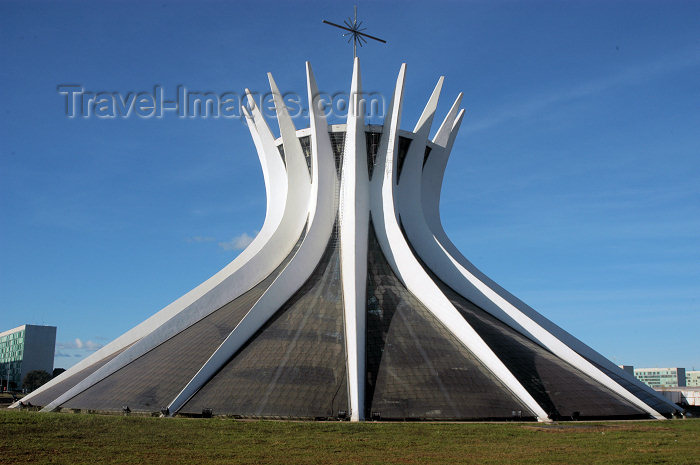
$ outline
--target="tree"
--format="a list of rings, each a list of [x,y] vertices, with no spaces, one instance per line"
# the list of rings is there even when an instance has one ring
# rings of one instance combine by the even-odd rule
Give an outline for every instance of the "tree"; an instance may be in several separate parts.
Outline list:
[[[26,374],[23,383],[23,387],[29,391],[32,391],[38,388],[42,385],[51,380],[51,375],[43,370],[32,370]]]
[[[66,371],[65,369],[61,368],[55,368],[52,373],[52,378],[54,378],[61,374],[62,373]]]

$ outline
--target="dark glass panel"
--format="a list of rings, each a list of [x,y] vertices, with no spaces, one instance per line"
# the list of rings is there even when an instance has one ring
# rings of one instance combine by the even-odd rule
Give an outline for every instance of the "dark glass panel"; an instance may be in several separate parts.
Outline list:
[[[30,400],[31,404],[37,406],[45,406],[75,386],[124,351],[130,347],[130,345],[104,358],[81,370],[62,381],[40,393]]]
[[[676,410],[680,410],[660,400],[641,387],[626,379],[620,374],[610,370],[585,357],[590,363],[591,363],[606,374],[625,389],[661,414],[669,418]]]
[[[299,138],[303,153],[306,161],[310,176],[312,175],[312,166],[311,151],[311,147],[310,136],[304,136]]]
[[[132,411],[158,411],[169,403],[190,380],[260,297],[295,253],[301,242],[300,238],[294,249],[273,273],[251,289],[231,302],[218,309],[117,371],[66,402],[61,407],[110,411],[119,410],[127,404]]]
[[[644,412],[576,369],[547,350],[508,326],[472,303],[435,278],[434,278],[445,294],[470,324],[529,393],[548,414],[552,419],[591,418],[619,418],[648,417]]]
[[[317,418],[337,417],[340,410],[348,411],[346,363],[339,255],[336,238],[331,238],[322,259],[308,280],[237,354],[181,409],[181,413],[198,414],[210,407],[215,414],[231,414],[246,417]]]
[[[397,177],[397,184],[400,179],[401,174],[404,162],[411,143],[413,140],[402,136],[399,136],[398,152],[397,157],[397,166],[398,170]]]
[[[649,418],[646,413],[559,358],[549,351],[491,315],[455,291],[437,277],[412,250],[422,266],[462,315],[530,394],[552,419],[571,419],[572,417],[593,419],[600,418]],[[405,239],[406,234],[401,224]]]
[[[335,161],[336,169],[338,176],[341,174],[343,158],[345,139],[346,134],[343,130],[338,132],[330,132],[329,134]]]
[[[497,379],[408,291],[394,274],[384,257],[371,226],[369,239],[366,361],[367,365],[366,390],[366,414],[369,419],[378,414],[381,419],[444,419],[475,420],[525,418],[532,419],[534,415]]]
[[[370,179],[371,179],[373,171],[375,165],[376,155],[378,150],[381,137],[381,132],[366,131],[367,157],[368,168],[369,174]]]
[[[572,419],[570,418],[604,419],[649,418],[648,414],[559,358],[543,347],[488,313],[455,291],[436,276],[420,258],[411,244],[401,223],[401,230],[414,255],[424,269],[462,315],[529,393],[552,419]]]
[[[425,152],[424,154],[424,158],[422,166],[424,167],[427,161],[431,151],[432,150],[430,146],[426,146]]]

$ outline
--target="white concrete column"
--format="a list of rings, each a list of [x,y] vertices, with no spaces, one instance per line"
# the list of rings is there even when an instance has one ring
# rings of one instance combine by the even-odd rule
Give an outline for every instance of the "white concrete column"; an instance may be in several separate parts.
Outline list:
[[[359,58],[355,58],[354,63],[347,121],[342,172],[340,206],[339,210],[341,254],[341,269],[344,312],[350,411],[351,422],[364,420],[365,362],[366,306],[367,254],[369,219],[369,181],[367,161],[366,144]]]
[[[462,316],[423,269],[404,238],[396,216],[395,192],[397,180],[397,164],[395,158],[398,148],[398,138],[405,72],[405,63],[400,70],[394,95],[391,102],[389,114],[385,122],[374,174],[371,181],[371,212],[380,246],[392,269],[407,288],[445,327],[449,331],[518,399],[541,421],[549,421],[545,412]],[[436,99],[429,104],[437,105]],[[435,110],[429,108],[429,113]]]

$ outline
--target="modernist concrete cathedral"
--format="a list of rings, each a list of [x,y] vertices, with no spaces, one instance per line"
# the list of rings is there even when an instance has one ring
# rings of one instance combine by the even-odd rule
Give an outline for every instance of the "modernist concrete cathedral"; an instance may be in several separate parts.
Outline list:
[[[440,78],[412,132],[400,129],[406,66],[401,67],[383,126],[365,125],[359,99],[352,99],[346,124],[329,126],[320,107],[316,82],[307,63],[310,127],[296,130],[273,77],[269,76],[281,137],[276,139],[250,94],[245,117],[262,165],[267,197],[266,221],[252,243],[232,262],[214,276],[24,399],[49,411],[61,408],[103,411],[161,412],[166,415],[208,413],[246,417],[371,420],[483,420],[524,419],[544,421],[582,418],[669,418],[677,408],[489,279],[459,252],[442,228],[439,210],[440,192],[447,161],[464,115],[459,95],[431,140],[430,132],[444,78]],[[355,58],[350,96],[361,95],[360,64]]]

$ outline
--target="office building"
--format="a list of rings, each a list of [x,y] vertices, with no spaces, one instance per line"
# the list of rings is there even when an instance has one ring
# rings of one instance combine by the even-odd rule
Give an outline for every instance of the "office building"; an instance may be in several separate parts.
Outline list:
[[[32,325],[27,324],[0,333],[0,377],[3,390],[21,388],[24,378],[28,372],[35,370],[44,370],[51,375],[53,368],[56,333],[56,327]]]
[[[672,367],[674,368],[635,368],[634,373],[635,377],[647,385],[653,388],[670,387],[684,387],[686,384],[686,377],[685,368]]]
[[[689,387],[700,387],[700,371],[688,371],[687,369],[686,374],[686,386]]]

